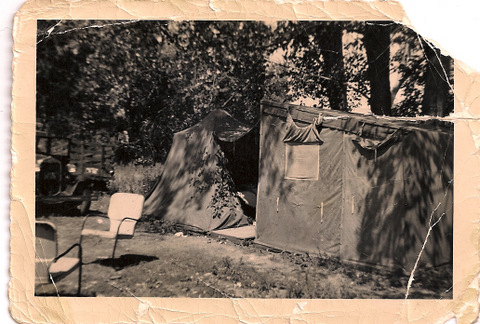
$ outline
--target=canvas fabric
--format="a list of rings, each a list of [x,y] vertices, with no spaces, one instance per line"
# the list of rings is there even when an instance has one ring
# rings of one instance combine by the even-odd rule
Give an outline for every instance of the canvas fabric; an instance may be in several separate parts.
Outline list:
[[[223,173],[230,172],[221,163],[220,157],[223,153],[218,140],[235,141],[248,133],[249,129],[222,110],[216,110],[209,115],[200,123],[188,129],[175,134],[170,152],[167,158],[162,176],[155,188],[145,202],[143,211],[145,215],[171,222],[186,225],[202,231],[208,231],[246,225],[248,221],[242,210],[235,194],[231,192],[226,196],[219,196],[218,193],[222,190],[220,180]],[[221,206],[225,205],[216,212],[214,206]]]
[[[404,154],[406,158],[403,162],[405,175],[405,201],[404,210],[405,226],[406,258],[411,265],[416,259],[426,238],[428,228],[434,224],[421,258],[421,264],[436,265],[443,265],[453,260],[453,161],[454,154],[453,132],[448,133],[434,132],[411,132],[404,140],[409,144],[404,146]]]
[[[294,109],[271,105],[263,105],[260,135],[260,160],[257,214],[257,242],[285,250],[337,256],[344,260],[380,266],[399,267],[405,270],[411,270],[424,243],[430,226],[434,224],[420,261],[420,265],[435,266],[451,264],[453,245],[453,125],[435,121],[420,123],[401,120],[389,120],[338,112],[323,111],[326,115],[322,125],[316,129],[323,143],[319,144],[318,180],[285,179],[286,167],[285,146],[293,142],[283,143],[289,128],[288,117],[290,113],[298,128],[307,129],[313,119],[322,110],[299,106]],[[296,145],[310,145],[313,143],[296,143]]]
[[[296,125],[290,113],[287,117],[285,126],[286,130],[286,133],[283,140],[286,143],[309,144],[316,144],[323,143],[318,132],[316,122],[306,126],[302,127]]]
[[[323,161],[319,164],[318,181],[285,179],[285,145],[290,145],[283,140],[290,126],[280,119],[272,116],[263,116],[261,123],[260,160],[257,214],[257,242],[288,251],[324,252],[337,255],[340,251],[340,226],[342,203],[341,173],[343,168],[340,157],[342,151],[338,149],[338,141],[342,141],[342,134],[326,129],[322,131],[321,135],[324,140],[324,145],[318,145],[320,158],[329,156],[329,160],[340,161],[340,163],[327,163]]]
[[[402,215],[404,211],[404,195],[402,155],[402,145],[393,144],[374,151],[364,148],[357,143],[355,135],[343,134],[344,163],[343,186],[344,192],[342,228],[342,248],[341,255],[343,259],[387,266],[402,264],[404,257],[404,219]]]
[[[431,232],[421,258],[421,265],[438,266],[451,262],[453,224],[453,137],[449,133],[412,130],[402,134],[401,141],[391,142],[377,151],[369,150],[359,146],[354,136],[345,134],[344,139],[345,162],[344,189],[345,193],[342,236],[342,258],[349,260],[385,266],[396,266],[408,269],[412,269],[426,239],[429,227],[440,219]]]

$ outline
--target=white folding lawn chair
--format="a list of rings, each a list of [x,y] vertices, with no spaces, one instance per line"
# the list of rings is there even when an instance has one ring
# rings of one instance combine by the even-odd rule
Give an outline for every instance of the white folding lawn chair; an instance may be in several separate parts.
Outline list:
[[[35,226],[35,235],[36,239],[35,252],[35,282],[36,290],[40,290],[45,285],[51,285],[67,276],[78,268],[79,270],[77,295],[80,295],[81,288],[82,266],[82,250],[80,244],[74,244],[64,252],[57,256],[58,247],[57,246],[57,232],[55,227],[52,223],[44,221],[36,221]],[[78,247],[78,253],[76,257],[69,257],[67,256],[74,247]]]
[[[107,216],[101,215],[88,215],[85,219],[82,228],[80,242],[81,245],[84,236],[93,236],[115,240],[111,260],[114,262],[116,246],[119,239],[132,239],[134,236],[136,224],[142,215],[144,197],[138,194],[124,193],[116,193],[111,197]],[[109,219],[109,231],[86,228],[85,227],[87,220],[92,217],[100,217]]]

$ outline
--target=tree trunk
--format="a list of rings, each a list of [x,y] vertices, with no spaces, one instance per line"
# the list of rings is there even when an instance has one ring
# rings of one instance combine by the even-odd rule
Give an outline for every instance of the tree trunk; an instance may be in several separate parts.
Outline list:
[[[348,111],[346,87],[343,59],[343,45],[342,41],[343,29],[336,24],[332,24],[329,29],[330,33],[323,32],[324,37],[322,37],[320,46],[322,50],[321,52],[324,60],[325,75],[332,78],[326,84],[326,94],[329,100],[330,108],[336,110]]]
[[[391,115],[391,103],[390,80],[390,32],[391,28],[389,24],[384,22],[367,22],[365,26],[364,37],[363,42],[366,50],[368,66],[367,71],[367,77],[370,83],[370,96],[369,101],[372,113],[379,115]]]
[[[439,49],[431,47],[434,45],[432,45],[422,40],[424,50],[427,61],[425,71],[425,84],[422,105],[422,115],[441,116],[445,116],[450,112],[448,108],[447,97],[449,89],[448,78],[448,74],[450,70],[451,58],[444,56],[442,56]]]

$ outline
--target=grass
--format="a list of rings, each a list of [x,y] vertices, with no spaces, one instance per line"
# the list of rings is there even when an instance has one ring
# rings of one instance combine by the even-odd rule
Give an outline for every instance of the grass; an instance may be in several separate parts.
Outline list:
[[[153,232],[164,231],[165,235],[145,233],[145,228],[139,228],[140,235],[136,235],[133,241],[120,243],[118,254],[118,264],[123,265],[123,269],[119,273],[102,261],[85,264],[83,295],[88,296],[128,296],[132,294],[147,297],[200,297],[217,298],[222,297],[247,298],[337,299],[368,298],[404,299],[408,277],[404,274],[389,273],[345,263],[333,257],[302,254],[273,253],[252,244],[248,248],[221,238],[214,238],[202,235],[188,233],[179,237],[170,233],[178,231],[173,224],[157,222]],[[427,299],[452,298],[451,268],[432,269],[420,268],[416,273],[415,278],[409,298]],[[83,219],[76,217],[52,217],[47,220],[54,222],[58,230],[59,251],[78,241]],[[111,251],[112,245],[87,240],[84,249],[84,260],[88,260],[108,256]],[[72,275],[59,290],[68,294],[76,289],[76,276]],[[107,224],[93,224],[96,229]],[[142,222],[139,226],[149,226]],[[106,276],[98,276],[99,271]],[[399,284],[391,284],[395,279]],[[112,281],[111,276],[119,277]]]
[[[270,298],[302,298],[306,299],[325,298],[340,298],[347,299],[356,298],[357,296],[351,285],[351,281],[341,275],[334,275],[328,278],[313,272],[306,272],[299,275],[292,275],[282,281],[268,273],[255,268],[247,264],[241,259],[237,263],[231,257],[224,257],[219,264],[213,265],[211,273],[219,280],[225,280],[234,284],[240,285],[245,289],[254,291],[251,297]],[[234,292],[230,291],[227,293],[234,296]]]
[[[255,297],[266,298],[337,299],[372,298],[372,296],[384,296],[381,298],[403,298],[409,275],[395,271],[389,271],[341,262],[338,258],[324,255],[312,256],[305,254],[297,254],[281,253],[280,257],[286,262],[298,265],[300,270],[284,278],[276,276],[272,273],[267,273],[260,269],[255,269],[241,260],[237,262],[228,257],[223,259],[219,264],[213,266],[212,272],[217,278],[229,281],[233,283],[241,282],[243,287],[256,291],[250,294]],[[449,298],[451,286],[451,271],[446,268],[440,269],[420,269],[415,276],[415,293],[411,293],[411,298],[431,298],[433,292],[444,298]]]
[[[245,263],[242,258],[237,262],[229,257],[225,257],[217,264],[212,266],[211,273],[218,279],[230,282],[234,285],[239,285],[245,289],[255,291],[250,297],[257,297],[264,298],[270,295],[269,297],[283,297],[273,290],[278,285],[272,277],[267,273],[257,270],[253,267]],[[234,292],[229,292],[230,297],[235,297]]]
[[[110,196],[117,192],[142,194],[146,197],[150,191],[151,191],[162,174],[164,168],[163,164],[158,164],[150,166],[137,165],[133,164],[126,165],[114,165],[114,177],[107,183],[108,193],[104,193],[100,196],[98,201],[93,201],[90,209],[103,213],[107,212],[109,204]],[[166,227],[163,223],[162,227]]]
[[[158,164],[150,166],[145,166],[139,165],[130,164],[126,165],[114,165],[114,178],[108,183],[108,188],[112,193],[117,192],[135,193],[144,195],[145,196],[152,190],[155,184],[163,172],[164,166],[163,164]]]

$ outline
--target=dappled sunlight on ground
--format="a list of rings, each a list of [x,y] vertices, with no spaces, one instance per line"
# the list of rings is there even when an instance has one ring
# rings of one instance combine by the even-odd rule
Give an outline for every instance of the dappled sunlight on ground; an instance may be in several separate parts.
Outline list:
[[[84,249],[84,262],[82,280],[82,296],[195,297],[306,298],[404,298],[407,276],[392,277],[342,266],[337,260],[331,260],[287,253],[274,253],[253,244],[235,244],[223,238],[216,238],[195,234],[176,235],[173,233],[159,234],[143,232],[144,225],[140,224],[134,238],[130,240],[123,240],[118,243],[115,260],[110,259],[114,241],[89,239],[82,244]],[[78,241],[84,217],[67,217],[51,216],[45,219],[55,224],[58,232],[59,252]],[[440,279],[427,284],[435,286],[435,290],[425,288],[425,282],[416,282],[411,292],[412,298],[451,298],[451,290],[446,294],[447,287],[443,287],[444,283]],[[76,291],[77,271],[56,284],[60,296],[73,295]],[[89,226],[105,226],[108,224],[93,222]]]

